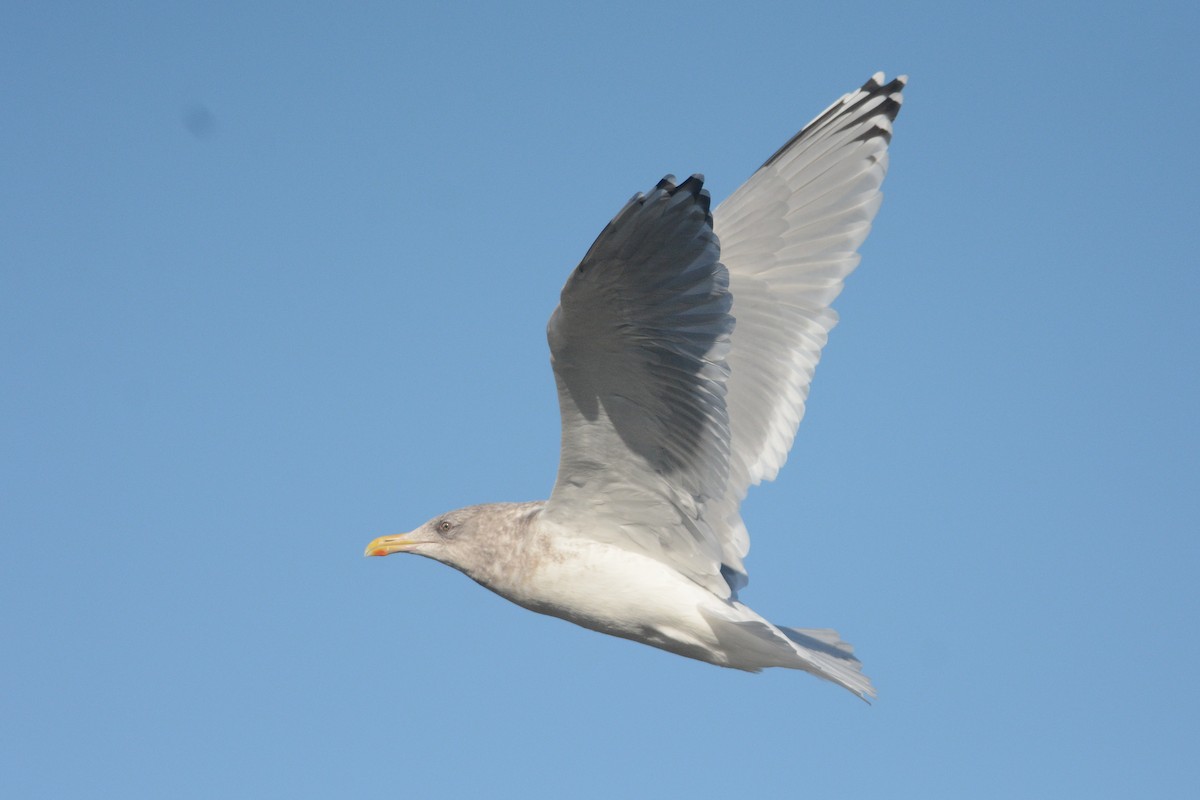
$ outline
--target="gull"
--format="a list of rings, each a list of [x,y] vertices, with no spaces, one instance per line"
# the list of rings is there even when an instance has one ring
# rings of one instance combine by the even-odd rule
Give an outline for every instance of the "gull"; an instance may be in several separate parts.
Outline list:
[[[378,537],[365,548],[368,556],[411,553],[440,561],[523,608],[723,667],[755,672],[772,666],[802,670],[840,685],[864,699],[877,695],[850,646],[834,630],[793,628],[772,624],[739,600],[750,538],[738,510],[749,486],[775,478],[793,443],[816,365],[837,316],[830,306],[860,258],[857,252],[880,205],[893,123],[901,106],[905,76],[889,81],[879,72],[860,88],[841,97],[786,143],[714,211],[700,174],[678,183],[669,174],[648,192],[636,194],[608,224],[567,280],[547,330],[562,423],[560,465],[552,493],[546,501],[477,505],[441,514],[408,533]]]

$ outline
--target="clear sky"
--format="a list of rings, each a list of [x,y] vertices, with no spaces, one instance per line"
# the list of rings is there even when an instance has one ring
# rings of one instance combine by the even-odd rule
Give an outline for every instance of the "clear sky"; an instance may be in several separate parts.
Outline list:
[[[1196,3],[689,3],[121,3],[9,3],[0,18],[0,793],[6,797],[537,797],[1109,798],[1197,796],[1200,436],[1195,50],[1200,21]],[[811,117],[877,70],[912,77],[894,140],[883,208],[844,295],[791,460],[777,482],[753,491],[744,509],[753,539],[746,602],[781,624],[836,627],[856,646],[881,695],[873,707],[804,674],[731,672],[574,627],[509,605],[448,568],[416,558],[363,559],[365,543],[462,504],[546,497],[556,471],[559,424],[543,329],[565,277],[623,201],[668,173],[703,172],[719,201]]]

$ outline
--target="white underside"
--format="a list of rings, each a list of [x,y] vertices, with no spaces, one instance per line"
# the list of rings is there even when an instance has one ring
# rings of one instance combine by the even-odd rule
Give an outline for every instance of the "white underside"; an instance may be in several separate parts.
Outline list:
[[[533,611],[559,617],[590,629],[647,644],[684,656],[735,669],[756,671],[773,666],[804,670],[837,683],[863,697],[875,694],[850,652],[833,631],[792,631],[792,636],[822,647],[826,652],[807,648],[740,602],[721,599],[661,561],[621,547],[544,528],[539,532],[553,541],[553,550],[539,560],[536,566],[513,585],[488,587],[510,600]]]

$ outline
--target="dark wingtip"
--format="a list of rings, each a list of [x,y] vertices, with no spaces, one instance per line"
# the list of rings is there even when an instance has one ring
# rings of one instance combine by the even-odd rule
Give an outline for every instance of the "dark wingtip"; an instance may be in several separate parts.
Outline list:
[[[886,84],[882,83],[885,76],[883,72],[876,72],[860,89],[871,94],[883,93],[884,94],[890,94],[901,90],[907,85],[908,75],[898,75]]]
[[[670,192],[673,197],[676,193],[683,192],[692,196],[705,214],[707,224],[711,229],[713,222],[711,211],[711,194],[703,187],[704,175],[696,172],[676,187]]]
[[[703,174],[697,173],[692,175],[681,184],[679,186],[677,190],[682,191],[686,191],[695,196],[702,190],[704,179]]]
[[[845,116],[848,126],[859,122],[858,110],[873,99],[882,97],[881,103],[871,109],[871,115],[881,115],[890,121],[894,121],[900,110],[903,98],[902,91],[907,84],[908,75],[901,75],[884,84],[884,73],[879,72],[869,78],[857,91],[862,95],[856,98],[853,93],[842,98],[797,133],[764,162],[763,167],[770,165],[810,132],[838,116]],[[879,126],[872,126],[869,132],[857,138],[861,140],[880,137],[890,142],[891,132]]]

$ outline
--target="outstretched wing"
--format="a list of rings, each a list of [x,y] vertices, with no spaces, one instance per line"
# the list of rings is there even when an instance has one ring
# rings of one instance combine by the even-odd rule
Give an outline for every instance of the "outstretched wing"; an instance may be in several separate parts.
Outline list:
[[[677,186],[667,177],[647,195],[637,194],[603,231],[567,283],[547,329],[562,415],[562,451],[557,483],[543,513],[547,519],[601,540],[636,549],[666,562],[719,596],[728,597],[746,582],[742,560],[750,543],[737,509],[750,484],[774,478],[790,450],[819,354],[837,317],[829,306],[858,262],[857,251],[879,206],[892,122],[899,110],[904,77],[885,84],[881,73],[828,108],[775,154],[712,215],[698,175]]]
[[[726,270],[722,265],[701,176],[693,176],[676,187],[669,175],[646,195],[636,195],[606,227],[567,282],[547,328],[562,417],[562,451],[556,485],[543,513],[545,518],[603,541],[638,549],[673,566],[718,594],[728,595],[728,587],[720,575],[722,535],[710,525],[706,505],[727,492],[730,435],[725,403],[726,357],[734,324]]]
[[[733,313],[737,321],[728,358],[727,410],[731,432],[729,475],[725,495],[709,504],[712,523],[724,542],[722,557],[734,590],[745,584],[744,558],[750,543],[737,509],[749,486],[775,477],[786,459],[804,411],[809,386],[828,334],[839,318],[830,305],[841,291],[844,279],[859,263],[857,249],[866,237],[882,199],[880,188],[888,166],[887,150],[907,79],[903,75],[887,83],[879,72],[858,90],[843,96],[775,153],[752,177],[719,206],[713,217],[734,299]]]

